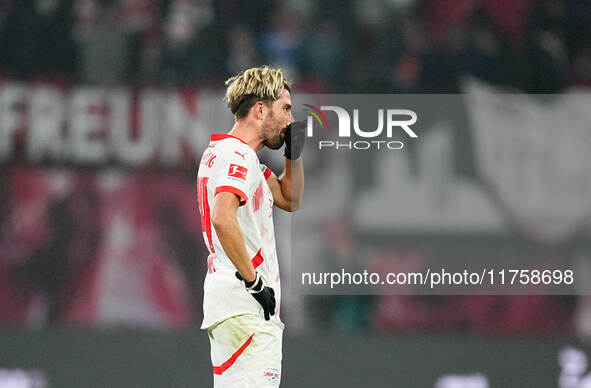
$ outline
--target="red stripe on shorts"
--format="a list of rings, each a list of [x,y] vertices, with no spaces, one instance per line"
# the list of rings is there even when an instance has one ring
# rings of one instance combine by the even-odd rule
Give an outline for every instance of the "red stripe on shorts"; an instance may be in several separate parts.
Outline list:
[[[250,344],[255,333],[253,333],[241,347],[226,361],[220,366],[213,366],[213,370],[214,374],[219,375],[220,375],[233,365],[236,360],[244,351]]]

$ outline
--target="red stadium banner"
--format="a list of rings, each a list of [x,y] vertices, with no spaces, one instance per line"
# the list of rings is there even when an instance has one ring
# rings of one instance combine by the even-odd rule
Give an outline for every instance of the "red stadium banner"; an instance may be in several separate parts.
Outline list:
[[[193,180],[182,176],[153,172],[126,172],[116,169],[107,169],[91,173],[80,170],[15,166],[0,168],[0,177],[8,189],[0,192],[2,229],[0,237],[0,322],[39,323],[61,322],[88,325],[186,326],[198,320],[201,314],[199,309],[206,254],[198,232],[201,228]]]
[[[208,137],[211,132],[232,127],[232,116],[220,102],[222,98],[220,92],[191,89],[183,90],[133,89],[122,87],[107,88],[103,87],[75,85],[67,86],[48,83],[22,83],[8,80],[0,83],[0,162],[18,158],[31,162],[54,162],[86,165],[117,164],[134,167],[147,165],[169,167],[190,166],[208,143]]]

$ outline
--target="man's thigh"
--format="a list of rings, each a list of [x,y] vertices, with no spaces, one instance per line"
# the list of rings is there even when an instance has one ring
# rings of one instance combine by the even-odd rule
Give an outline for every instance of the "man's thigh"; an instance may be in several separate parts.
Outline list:
[[[211,356],[214,372],[214,388],[245,388],[278,387],[280,382],[282,353],[282,336],[283,328],[277,323],[265,320],[257,315],[246,314],[230,318],[208,329],[211,347]]]

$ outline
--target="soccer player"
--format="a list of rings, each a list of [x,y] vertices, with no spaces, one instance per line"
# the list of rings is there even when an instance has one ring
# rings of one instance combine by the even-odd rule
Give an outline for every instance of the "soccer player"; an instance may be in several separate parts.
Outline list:
[[[280,280],[272,217],[274,206],[290,212],[300,207],[304,184],[304,175],[301,155],[305,139],[303,122],[293,122],[290,86],[280,69],[261,67],[249,69],[227,80],[226,103],[235,117],[235,124],[229,133],[211,135],[211,141],[201,160],[198,173],[198,196],[203,236],[209,252],[204,290],[204,318],[201,328],[207,330],[210,341],[215,387],[261,388],[279,386],[281,374],[282,334],[284,326],[279,317],[280,297]],[[265,147],[275,150],[281,148],[285,142],[284,172],[278,177],[259,161],[256,152]]]

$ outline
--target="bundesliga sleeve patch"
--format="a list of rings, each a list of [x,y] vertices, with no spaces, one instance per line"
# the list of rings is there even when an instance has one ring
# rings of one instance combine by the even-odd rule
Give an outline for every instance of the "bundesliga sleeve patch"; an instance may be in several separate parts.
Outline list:
[[[245,167],[235,164],[230,164],[228,173],[228,177],[236,179],[243,181],[247,180],[246,179],[248,169]]]

